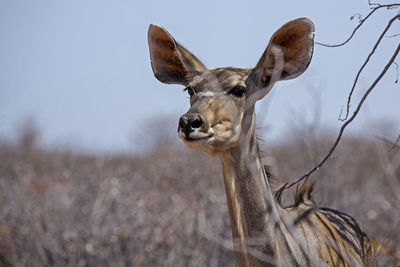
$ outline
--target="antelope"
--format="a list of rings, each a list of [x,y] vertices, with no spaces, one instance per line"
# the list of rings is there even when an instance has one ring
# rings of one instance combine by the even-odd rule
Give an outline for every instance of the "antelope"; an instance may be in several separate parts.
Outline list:
[[[148,27],[148,40],[152,69],[156,78],[163,83],[183,85],[190,96],[190,108],[178,121],[178,135],[189,148],[201,151],[211,156],[218,156],[222,164],[223,174],[236,260],[239,266],[376,266],[375,259],[370,241],[353,218],[342,212],[326,208],[319,208],[311,198],[312,186],[308,183],[302,185],[295,193],[295,205],[284,207],[273,193],[267,173],[263,164],[255,132],[255,102],[266,96],[276,81],[296,78],[306,70],[312,58],[314,42],[314,24],[308,18],[299,18],[285,24],[273,34],[266,49],[254,69],[244,69],[231,67],[211,69],[207,69],[201,61],[189,51],[178,43],[164,28],[153,24]]]

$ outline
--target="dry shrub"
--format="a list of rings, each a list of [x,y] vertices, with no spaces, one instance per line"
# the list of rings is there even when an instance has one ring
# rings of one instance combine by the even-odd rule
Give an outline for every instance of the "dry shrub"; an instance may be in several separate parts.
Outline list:
[[[217,158],[211,158],[170,142],[160,143],[157,147],[139,156],[90,156],[74,152],[44,150],[32,145],[16,145],[1,143],[0,151],[0,265],[13,266],[234,266],[235,262],[230,243],[231,235],[221,169]],[[313,178],[317,180],[315,199],[320,205],[339,209],[355,217],[380,248],[377,260],[381,266],[396,265],[396,255],[400,250],[400,238],[396,228],[399,222],[400,190],[400,149],[379,141],[353,137],[344,139],[334,156]],[[282,177],[297,177],[314,164],[333,142],[331,136],[325,134],[322,138],[294,139],[281,145],[267,147],[271,168]]]

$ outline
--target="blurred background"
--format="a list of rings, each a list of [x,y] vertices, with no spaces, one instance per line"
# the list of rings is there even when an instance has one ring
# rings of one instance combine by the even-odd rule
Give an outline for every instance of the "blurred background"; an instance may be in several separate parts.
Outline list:
[[[151,23],[163,26],[182,44],[200,58],[208,68],[230,66],[250,68],[256,64],[274,31],[286,22],[299,17],[309,17],[316,26],[315,41],[332,44],[344,41],[371,9],[367,1],[281,1],[270,3],[266,1],[203,1],[192,3],[185,1],[26,1],[15,0],[0,2],[0,265],[13,266],[225,266],[234,265],[229,222],[219,160],[189,150],[180,143],[176,135],[178,117],[189,108],[188,97],[182,86],[162,84],[155,79],[151,70],[147,41],[147,28]],[[356,119],[347,129],[343,141],[330,161],[313,177],[318,181],[315,198],[320,205],[339,209],[354,216],[372,238],[378,251],[381,266],[394,265],[400,260],[400,238],[396,229],[400,222],[400,158],[399,147],[395,142],[400,133],[398,72],[394,64],[370,95]],[[265,99],[257,105],[259,135],[265,140],[263,145],[273,171],[283,180],[300,176],[320,160],[327,151],[343,122],[338,119],[344,107],[356,74],[390,18],[399,13],[399,9],[382,9],[366,22],[347,45],[335,49],[316,45],[312,62],[307,71],[297,79],[278,83]],[[361,76],[354,92],[351,113],[365,91],[380,73],[399,43],[399,26],[395,22],[379,47]]]
[[[315,41],[332,44],[344,41],[359,22],[359,18],[349,19],[357,13],[365,15],[370,11],[366,1],[283,1],[278,3],[231,1],[205,2],[189,4],[183,1],[167,2],[111,1],[2,1],[0,12],[0,132],[3,137],[13,138],[21,121],[33,118],[41,130],[43,146],[72,146],[95,152],[137,151],[136,134],[145,131],[143,123],[161,116],[169,116],[177,122],[177,117],[188,109],[187,94],[182,92],[182,86],[162,84],[154,78],[151,70],[147,42],[147,30],[150,23],[162,25],[181,43],[194,53],[210,68],[229,66],[248,68],[253,67],[261,56],[273,32],[286,22],[299,17],[309,17],[316,25]],[[295,124],[310,123],[337,129],[341,122],[337,120],[348,94],[357,71],[368,54],[391,14],[395,14],[396,10],[389,11],[381,10],[361,28],[350,43],[343,47],[331,48],[316,46],[312,62],[307,72],[296,80],[280,82],[262,104],[268,108],[261,109],[265,125],[268,129],[268,138],[279,138],[282,132]],[[375,124],[392,122],[393,139],[399,131],[400,119],[397,101],[400,97],[399,87],[394,82],[397,78],[395,68],[391,68],[368,100],[360,115],[349,130],[362,130],[363,135],[373,135],[380,131]],[[371,82],[375,79],[395,49],[398,39],[386,39],[361,78],[354,96],[355,103]],[[397,33],[395,25],[388,35]]]

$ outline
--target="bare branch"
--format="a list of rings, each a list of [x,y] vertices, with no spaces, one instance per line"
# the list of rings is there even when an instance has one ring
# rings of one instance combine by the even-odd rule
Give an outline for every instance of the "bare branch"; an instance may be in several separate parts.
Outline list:
[[[370,93],[381,79],[393,63],[397,56],[400,50],[400,43],[391,58],[386,65],[383,70],[373,83],[365,93],[359,103],[356,109],[351,117],[346,121],[344,123],[340,129],[339,133],[333,145],[327,154],[318,165],[317,165],[301,177],[296,180],[288,185],[283,189],[288,189],[301,181],[305,179],[307,180],[311,174],[319,169],[330,157],[336,148],[341,138],[346,127],[354,120],[361,108],[366,99]]]
[[[389,30],[392,24],[395,20],[400,18],[400,14],[395,16],[391,19],[386,27],[379,37],[372,50],[369,54],[367,58],[359,70],[357,74],[350,92],[348,97],[346,110],[346,114],[344,118],[345,119],[339,119],[343,121],[347,120],[349,113],[351,99],[356,85],[361,74],[365,67],[368,63],[370,59],[375,52],[378,46],[388,30]]]
[[[370,3],[369,1],[369,5],[377,5],[372,10],[365,18],[361,19],[360,18],[360,22],[355,28],[351,34],[344,42],[337,44],[332,44],[334,45],[321,43],[319,42],[315,42],[315,44],[316,44],[327,47],[339,47],[344,45],[350,41],[353,37],[357,31],[364,23],[368,18],[378,10],[382,8],[396,8],[400,6],[400,3],[392,4],[382,5],[375,3]]]

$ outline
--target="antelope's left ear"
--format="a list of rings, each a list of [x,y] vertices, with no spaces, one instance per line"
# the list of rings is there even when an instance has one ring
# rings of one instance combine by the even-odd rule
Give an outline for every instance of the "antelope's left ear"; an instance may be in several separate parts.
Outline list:
[[[247,86],[256,89],[268,88],[262,97],[267,93],[274,83],[279,80],[285,80],[295,78],[304,72],[307,68],[312,58],[314,43],[314,24],[307,18],[300,18],[289,22],[284,25],[274,33],[266,49],[258,63],[249,76],[246,82]]]

